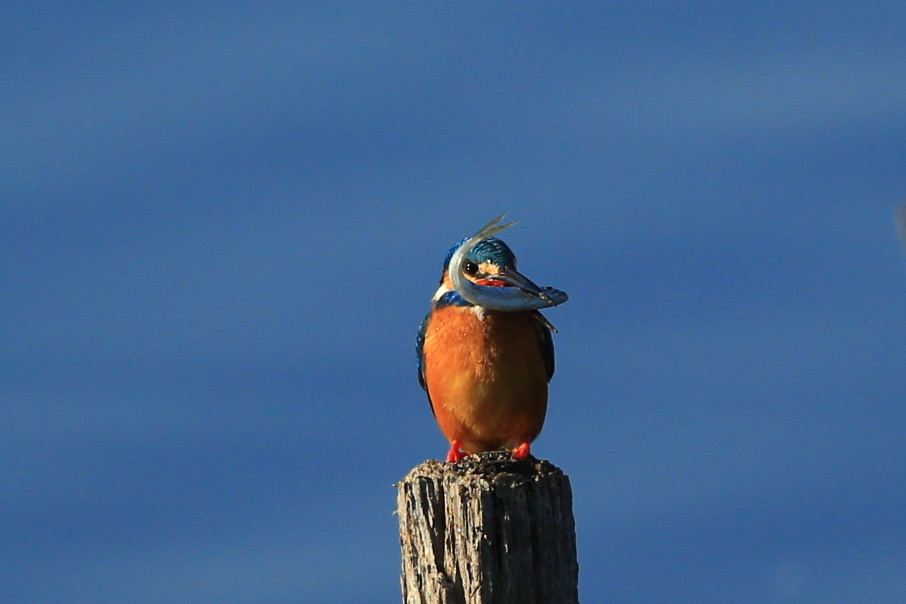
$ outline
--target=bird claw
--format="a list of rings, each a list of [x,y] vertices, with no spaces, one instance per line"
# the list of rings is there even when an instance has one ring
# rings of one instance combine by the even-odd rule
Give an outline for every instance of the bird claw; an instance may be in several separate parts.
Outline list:
[[[451,443],[451,447],[447,454],[446,460],[447,462],[456,463],[461,461],[466,455],[460,448],[462,444],[457,440],[453,440]]]
[[[520,460],[526,459],[531,453],[530,446],[530,442],[523,442],[514,450],[513,454],[515,459]]]

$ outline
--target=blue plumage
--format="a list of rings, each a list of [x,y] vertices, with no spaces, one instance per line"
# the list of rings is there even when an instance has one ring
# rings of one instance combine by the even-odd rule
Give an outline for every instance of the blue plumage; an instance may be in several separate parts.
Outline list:
[[[478,264],[485,262],[489,262],[498,266],[505,267],[516,268],[516,258],[514,254],[507,244],[501,240],[494,237],[489,237],[477,243],[469,252],[467,256],[469,260]],[[455,244],[448,252],[444,261],[443,268],[445,272],[448,269],[451,258],[458,248],[470,238],[464,238]]]
[[[421,323],[419,329],[416,340],[417,368],[417,375],[420,386],[427,391],[427,387],[424,374],[424,357],[423,350],[427,325],[431,314],[430,310]]]

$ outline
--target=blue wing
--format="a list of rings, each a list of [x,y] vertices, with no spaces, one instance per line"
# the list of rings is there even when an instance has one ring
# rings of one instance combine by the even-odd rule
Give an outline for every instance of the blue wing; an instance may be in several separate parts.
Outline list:
[[[421,323],[419,329],[416,340],[417,366],[417,376],[420,386],[427,391],[424,372],[424,355],[423,350],[427,325],[432,313],[430,311]]]
[[[539,334],[542,353],[547,373],[547,378],[550,382],[555,370],[555,359],[552,335],[553,327],[541,313],[536,311],[536,317],[538,321],[537,327]]]

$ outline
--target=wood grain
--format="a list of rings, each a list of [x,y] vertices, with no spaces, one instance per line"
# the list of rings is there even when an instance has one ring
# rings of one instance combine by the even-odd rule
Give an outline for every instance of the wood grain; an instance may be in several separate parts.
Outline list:
[[[401,584],[404,604],[578,603],[578,575],[571,487],[567,475],[549,462],[533,458],[517,461],[507,452],[490,452],[470,456],[456,464],[429,460],[413,469],[398,485],[398,509],[402,558]]]

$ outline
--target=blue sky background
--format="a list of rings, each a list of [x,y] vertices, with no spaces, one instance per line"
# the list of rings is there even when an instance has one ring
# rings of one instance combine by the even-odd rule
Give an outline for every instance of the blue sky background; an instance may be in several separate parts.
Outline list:
[[[906,262],[893,225],[894,210],[906,197],[906,7],[902,3],[770,2],[757,3],[288,3],[17,3],[0,19],[0,276],[3,282],[0,399],[0,600],[12,602],[321,602],[381,603],[399,600],[394,483],[413,466],[447,450],[415,379],[414,339],[449,245],[502,212],[521,223],[504,234],[530,279],[569,291],[571,302],[546,314],[560,330],[548,422],[533,451],[565,469],[574,485],[583,602],[906,602]]]

